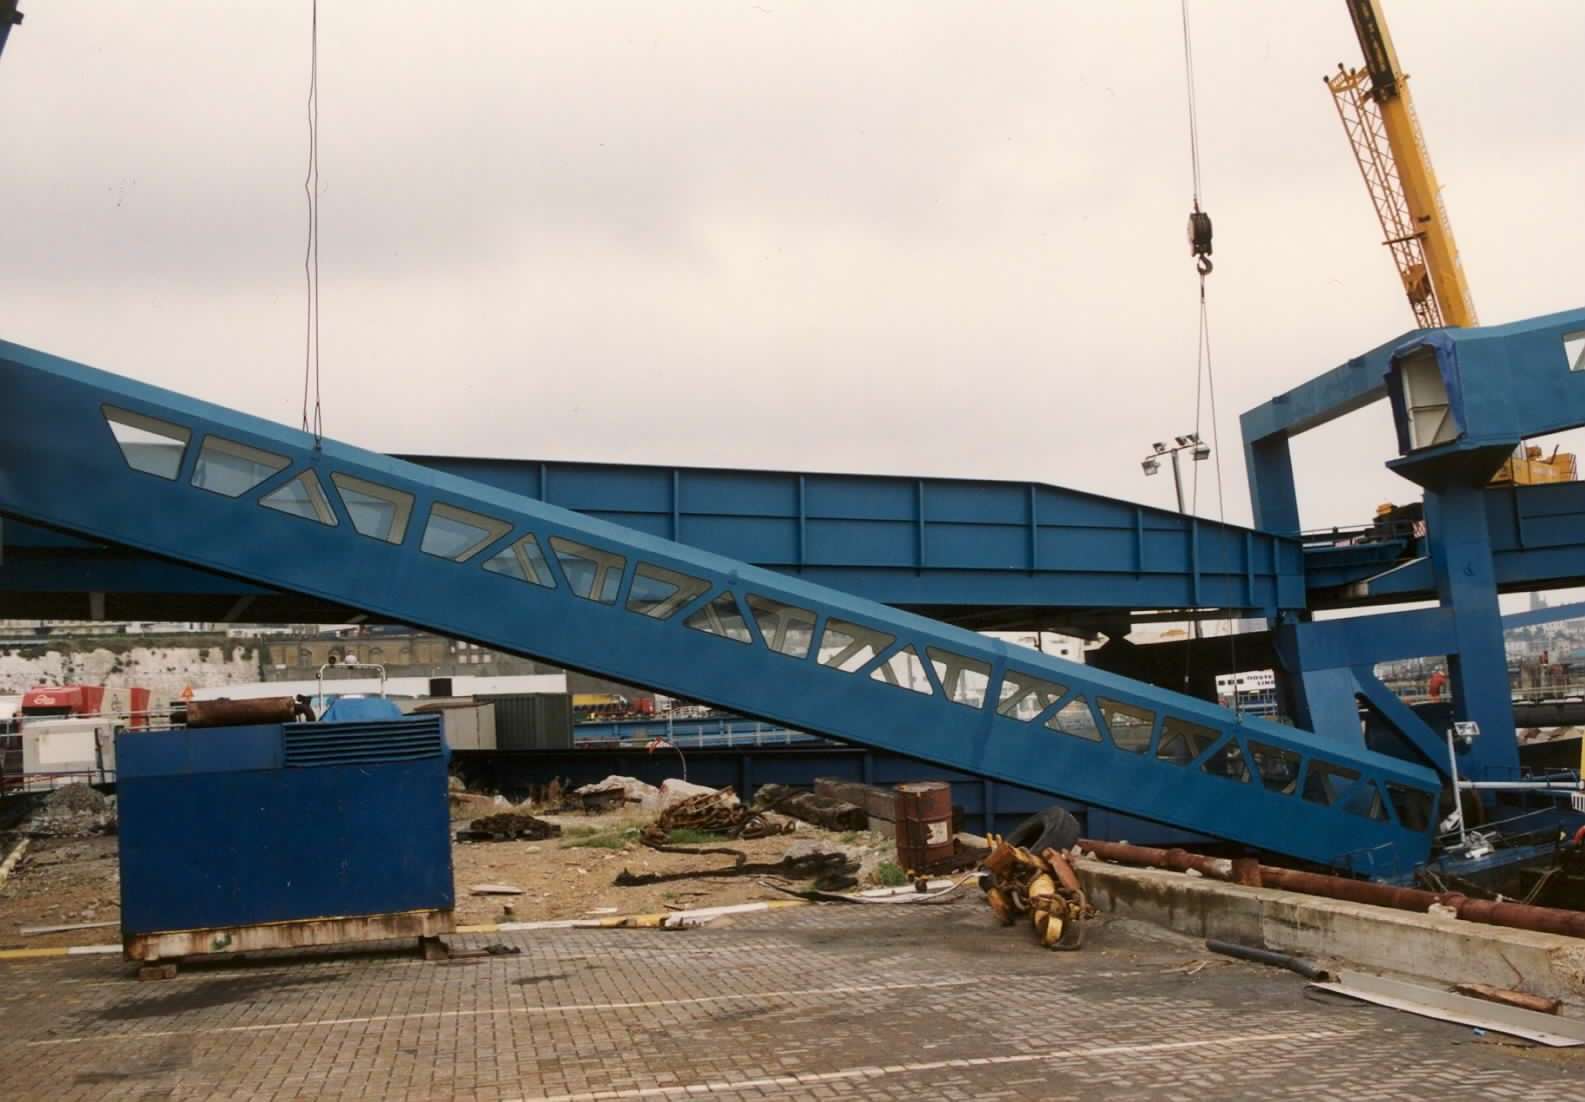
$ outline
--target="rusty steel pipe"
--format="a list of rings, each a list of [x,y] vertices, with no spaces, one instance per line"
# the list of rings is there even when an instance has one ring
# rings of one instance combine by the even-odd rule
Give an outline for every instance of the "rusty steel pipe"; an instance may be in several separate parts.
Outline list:
[[[1464,896],[1444,895],[1419,889],[1399,887],[1329,875],[1261,865],[1261,881],[1264,886],[1366,904],[1425,913],[1433,903],[1455,906]]]
[[[1526,993],[1479,983],[1454,983],[1454,989],[1457,993],[1538,1013],[1557,1015],[1562,1005],[1560,999]]]
[[[236,700],[226,699],[203,701],[194,700],[186,702],[186,725],[190,728],[261,724],[286,723],[293,720],[295,702],[292,696]]]
[[[1135,865],[1179,871],[1193,870],[1208,878],[1224,881],[1233,880],[1231,861],[1191,853],[1180,848],[1163,849],[1124,843],[1105,842],[1081,838],[1077,844],[1082,852],[1092,852],[1101,859],[1123,864]]]
[[[1267,885],[1306,893],[1419,912],[1427,912],[1432,904],[1440,904],[1453,910],[1459,919],[1486,924],[1585,938],[1585,912],[1517,903],[1472,899],[1460,893],[1435,893],[1419,889],[1395,887],[1322,874],[1308,873],[1262,866],[1262,880]]]
[[[1467,920],[1521,929],[1585,938],[1585,912],[1517,903],[1465,899],[1457,908],[1459,917]]]
[[[1262,886],[1370,905],[1426,914],[1434,903],[1449,908],[1462,920],[1485,924],[1585,938],[1585,912],[1517,903],[1472,899],[1460,893],[1440,893],[1272,866],[1260,865],[1258,874]],[[1080,839],[1080,849],[1116,863],[1180,870],[1195,868],[1203,875],[1225,880],[1233,877],[1215,866],[1216,860],[1188,852]]]

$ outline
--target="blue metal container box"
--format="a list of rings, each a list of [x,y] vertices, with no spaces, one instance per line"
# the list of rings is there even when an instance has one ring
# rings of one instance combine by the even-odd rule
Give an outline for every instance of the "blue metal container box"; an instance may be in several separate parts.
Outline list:
[[[454,901],[447,789],[448,752],[437,715],[395,721],[269,725],[122,734],[116,738],[123,938],[130,946],[140,935],[420,911],[450,911]],[[335,939],[299,938],[296,945]]]

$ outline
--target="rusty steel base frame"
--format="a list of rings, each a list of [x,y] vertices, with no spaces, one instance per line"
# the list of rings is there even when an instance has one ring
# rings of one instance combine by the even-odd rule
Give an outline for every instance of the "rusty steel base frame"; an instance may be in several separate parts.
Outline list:
[[[123,935],[124,959],[150,965],[181,960],[251,952],[415,938],[426,960],[444,956],[444,945],[439,936],[455,932],[453,909],[445,908],[356,916],[339,916],[213,928],[179,930]]]

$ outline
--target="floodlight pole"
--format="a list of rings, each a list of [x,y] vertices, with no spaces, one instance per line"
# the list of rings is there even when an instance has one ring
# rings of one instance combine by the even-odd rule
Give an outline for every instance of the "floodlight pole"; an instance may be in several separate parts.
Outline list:
[[[1179,514],[1186,515],[1186,511],[1179,459],[1179,454],[1184,449],[1182,445],[1172,449],[1170,453]],[[1203,637],[1201,623],[1197,618],[1190,621],[1192,638],[1197,640]],[[1236,703],[1237,689],[1235,680],[1234,694]]]
[[[1177,506],[1180,516],[1187,514],[1179,456],[1180,452],[1191,446],[1195,449],[1196,459],[1203,458],[1201,450],[1203,446],[1196,433],[1187,437],[1175,437],[1176,447],[1168,448],[1163,444],[1153,445],[1153,454],[1144,461],[1144,469],[1147,476],[1155,474],[1160,454],[1167,454],[1171,462]],[[1194,639],[1202,638],[1202,629],[1198,619],[1191,619],[1191,632]]]
[[[1170,453],[1178,510],[1180,514],[1186,514],[1183,486],[1180,469],[1179,456],[1180,448],[1173,448]]]

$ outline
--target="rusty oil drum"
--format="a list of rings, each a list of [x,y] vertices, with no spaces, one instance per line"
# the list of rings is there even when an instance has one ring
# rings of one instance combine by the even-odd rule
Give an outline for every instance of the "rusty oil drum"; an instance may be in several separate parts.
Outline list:
[[[895,820],[898,862],[906,871],[924,872],[953,855],[951,786],[942,782],[911,782],[896,785]]]

